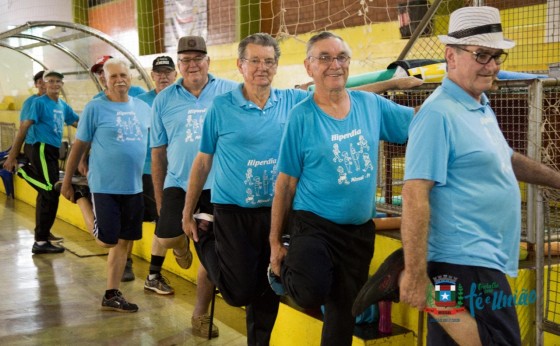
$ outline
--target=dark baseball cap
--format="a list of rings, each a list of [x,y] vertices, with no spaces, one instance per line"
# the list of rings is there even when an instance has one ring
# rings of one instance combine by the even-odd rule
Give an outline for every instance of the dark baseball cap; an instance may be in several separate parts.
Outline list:
[[[177,53],[180,53],[188,51],[194,51],[201,52],[205,54],[207,53],[206,43],[203,37],[199,36],[185,36],[179,39]]]
[[[159,56],[153,61],[152,70],[155,71],[163,69],[174,70],[175,70],[175,65],[171,57],[167,56]]]
[[[114,57],[107,55],[106,55],[98,58],[95,63],[90,69],[91,72],[95,74],[96,73],[97,73],[100,68],[102,68],[105,62]]]
[[[33,76],[33,79],[35,83],[39,80],[44,78],[43,77],[45,71],[43,70],[41,71],[40,71]]]
[[[61,72],[54,70],[48,70],[44,72],[43,77],[44,80],[48,77],[52,75],[53,75],[62,79],[64,78],[64,76]]]

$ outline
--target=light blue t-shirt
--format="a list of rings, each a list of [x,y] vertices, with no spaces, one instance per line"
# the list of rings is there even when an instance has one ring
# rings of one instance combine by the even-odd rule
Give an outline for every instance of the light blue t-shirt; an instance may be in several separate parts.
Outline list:
[[[134,194],[142,192],[142,169],[147,147],[147,137],[151,111],[149,106],[144,102],[129,96],[128,102],[112,102],[104,95],[103,97],[90,101],[85,107],[77,131],[76,138],[82,141],[91,142],[91,147],[89,163],[88,182],[91,191],[95,193],[122,194]]]
[[[513,151],[506,142],[486,96],[482,94],[482,103],[478,102],[452,81],[446,78],[443,82],[426,101],[411,125],[406,155],[405,180],[422,179],[436,182],[430,194],[430,224],[428,260],[456,264],[478,266],[500,270],[513,277],[517,276],[520,234],[520,191],[512,167],[511,158]]]
[[[157,94],[156,93],[155,89],[152,90],[144,93],[143,93],[135,97],[143,101],[149,105],[151,107]]]
[[[143,169],[143,174],[151,175],[151,164],[152,163],[151,156],[150,139],[150,135],[148,135],[147,146],[147,151]],[[155,89],[151,90],[151,91],[138,95],[137,98],[145,102],[151,107],[156,96],[157,95]]]
[[[30,119],[31,109],[34,99],[35,99],[40,96],[36,94],[29,96],[24,102],[20,113],[20,122],[22,122]],[[25,143],[28,144],[33,144],[35,143],[35,139],[34,135],[33,126],[31,126],[30,128],[29,126],[25,139]]]
[[[136,97],[137,96],[146,93],[146,90],[139,86],[133,85],[131,85],[129,89],[128,94],[130,96]],[[93,95],[93,99],[98,98],[105,95],[105,91],[103,90],[94,96]]]
[[[200,150],[205,153],[214,155],[213,164],[215,171],[215,178],[212,187],[212,203],[232,204],[247,208],[264,207],[270,207],[274,194],[274,187],[277,176],[277,162],[280,143],[283,131],[290,109],[309,94],[303,90],[287,90],[271,89],[270,97],[262,110],[243,96],[242,90],[243,84],[234,90],[215,99],[204,124]]]
[[[159,93],[154,101],[151,134],[151,148],[166,146],[168,163],[166,176],[163,188],[176,187],[186,190],[192,164],[198,152],[202,131],[202,126],[208,109],[216,96],[234,89],[239,84],[232,81],[216,78],[209,73],[209,81],[197,98],[182,86],[183,78],[181,78],[175,83],[167,87]],[[209,189],[213,178],[213,168],[203,189]]]
[[[35,138],[35,142],[45,143],[58,148],[61,146],[64,124],[70,125],[78,121],[79,117],[68,104],[59,98],[58,101],[54,101],[46,94],[36,98],[32,103],[29,119],[34,121],[33,128],[33,133]]]
[[[412,108],[402,106],[375,94],[348,90],[351,103],[350,111],[344,119],[337,119],[323,112],[317,105],[311,95],[292,110],[281,145],[278,171],[299,179],[293,203],[293,210],[305,210],[338,224],[361,225],[375,216],[376,177],[378,168],[378,153],[380,140],[396,143],[406,142],[408,128],[414,113]]]

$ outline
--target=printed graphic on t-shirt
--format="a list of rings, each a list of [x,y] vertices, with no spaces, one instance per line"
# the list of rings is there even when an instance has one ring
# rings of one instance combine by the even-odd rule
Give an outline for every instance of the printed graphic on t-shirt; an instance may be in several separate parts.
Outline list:
[[[142,130],[141,125],[134,111],[124,112],[119,111],[116,115],[117,140],[122,142],[129,141],[139,141],[143,139]]]
[[[361,130],[355,129],[350,132],[343,134],[333,134],[330,139],[333,143],[332,150],[332,161],[336,164],[337,178],[338,185],[348,185],[354,182],[362,181],[365,179],[370,178],[374,168],[369,152],[370,147]]]
[[[204,109],[189,109],[187,112],[185,142],[189,142],[200,141],[202,134],[202,128],[204,120],[204,116],[206,112],[206,108]]]
[[[58,135],[62,135],[63,131],[64,116],[62,111],[54,108],[53,113],[53,129],[54,133]]]
[[[275,181],[278,175],[277,166],[277,159],[271,158],[266,160],[249,160],[247,164],[247,170],[246,170],[244,183],[246,187],[246,195],[245,202],[253,205],[271,202],[274,195]],[[257,174],[256,172],[263,172]]]

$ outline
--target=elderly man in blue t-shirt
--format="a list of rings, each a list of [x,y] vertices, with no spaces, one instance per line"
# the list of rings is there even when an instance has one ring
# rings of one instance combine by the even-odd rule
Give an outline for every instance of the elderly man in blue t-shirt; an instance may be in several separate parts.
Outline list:
[[[325,306],[324,322],[321,341],[321,345],[351,345],[355,319],[350,311],[359,289],[366,280],[374,246],[375,228],[372,219],[375,215],[376,176],[378,168],[378,152],[380,140],[398,143],[406,142],[408,127],[415,111],[411,108],[401,106],[375,94],[345,89],[351,58],[350,48],[341,38],[329,32],[323,32],[312,37],[307,44],[306,70],[314,80],[316,87],[315,92],[291,110],[282,141],[278,163],[278,176],[272,211],[270,238],[272,272],[281,279],[282,289],[299,305],[305,308]],[[282,243],[282,233],[292,234],[288,249]]]
[[[185,36],[179,40],[177,49],[178,55],[177,63],[181,78],[160,92],[154,99],[151,134],[150,138],[152,150],[152,177],[157,208],[159,216],[153,243],[158,247],[152,247],[149,275],[146,279],[144,287],[159,294],[169,294],[174,291],[160,274],[167,249],[172,249],[176,261],[181,268],[187,269],[191,266],[193,257],[189,247],[189,242],[182,229],[182,213],[190,170],[200,144],[202,125],[212,102],[216,96],[232,90],[237,86],[235,82],[216,77],[208,72],[211,60],[207,53],[206,43],[201,36]],[[197,299],[191,320],[193,335],[207,337],[210,329],[212,338],[218,336],[220,332],[215,324],[210,327],[209,305],[214,292],[214,286],[209,280],[204,266],[199,266],[197,276]],[[211,206],[209,185],[198,202],[198,208],[202,213],[213,214]]]
[[[362,308],[389,294],[398,300],[398,275],[402,271],[400,283],[400,301],[438,317],[439,310],[453,309],[453,319],[429,318],[427,339],[429,345],[521,345],[520,331],[515,305],[497,308],[491,304],[469,305],[467,296],[475,294],[480,302],[487,302],[497,295],[508,297],[512,294],[506,275],[517,276],[521,223],[521,196],[517,180],[560,188],[560,174],[545,166],[513,150],[504,138],[485,92],[491,89],[502,64],[508,56],[505,50],[514,47],[514,42],[504,38],[498,8],[482,7],[463,7],[451,14],[448,34],[439,36],[441,42],[446,45],[445,52],[448,74],[441,84],[423,104],[418,114],[411,124],[406,154],[405,181],[403,188],[403,210],[401,230],[404,254],[400,251],[393,253],[378,272],[368,282],[356,302],[356,307]],[[465,287],[465,308],[456,306],[443,307],[429,304],[432,294],[436,293],[431,280]],[[449,297],[450,291],[442,290],[438,298],[453,302]],[[491,288],[478,291],[479,284],[490,284]]]
[[[78,166],[79,161],[87,148],[91,145],[87,178],[91,194],[94,218],[92,233],[99,245],[109,249],[107,279],[107,287],[101,303],[103,309],[121,312],[137,312],[138,306],[127,301],[119,290],[120,281],[126,264],[128,243],[142,238],[143,203],[142,190],[142,171],[147,149],[147,142],[151,111],[149,106],[144,102],[128,95],[131,79],[130,71],[126,62],[116,59],[108,59],[104,65],[104,72],[107,82],[107,93],[91,101],[85,106],[74,144],[66,165],[66,172],[60,192],[69,200],[74,202],[74,188],[72,184],[72,174]],[[107,164],[111,165],[111,169],[107,169]]]
[[[5,169],[15,172],[24,179],[37,191],[35,241],[32,250],[33,254],[60,253],[65,249],[54,245],[49,242],[50,230],[55,221],[59,202],[59,192],[54,188],[54,184],[59,180],[59,166],[58,161],[63,132],[64,124],[76,126],[79,118],[69,105],[59,97],[62,89],[64,74],[54,70],[49,70],[43,73],[43,79],[46,85],[46,93],[34,99],[26,117],[21,123],[12,148],[4,165]],[[33,132],[33,142],[30,157],[30,165],[26,165],[18,169],[17,157],[29,131]]]
[[[277,42],[268,34],[254,34],[239,42],[237,66],[245,82],[232,91],[215,98],[203,125],[200,151],[196,157],[191,172],[183,218],[183,231],[194,239],[197,252],[210,277],[228,303],[235,306],[247,306],[247,337],[249,345],[267,345],[278,312],[279,298],[268,285],[266,273],[270,255],[268,240],[271,207],[277,173],[276,163],[281,135],[290,109],[309,94],[301,90],[280,90],[270,87],[276,73],[280,52]],[[213,231],[204,229],[205,221],[203,215],[195,215],[199,218],[198,229],[194,217],[196,203],[204,187],[211,185],[211,199],[214,204]]]

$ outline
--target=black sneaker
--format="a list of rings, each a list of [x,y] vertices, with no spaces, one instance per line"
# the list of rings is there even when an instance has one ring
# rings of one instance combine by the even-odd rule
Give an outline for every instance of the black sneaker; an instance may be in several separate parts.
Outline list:
[[[109,310],[113,311],[130,313],[138,311],[138,307],[136,304],[130,303],[123,297],[121,292],[117,290],[116,295],[109,299],[107,299],[104,294],[102,301],[102,310]]]
[[[64,238],[55,236],[54,234],[50,233],[49,234],[48,241],[53,242],[60,243],[58,242],[63,242],[64,240]]]
[[[291,239],[291,235],[289,234],[285,234],[281,236],[282,241],[282,245],[287,249],[289,248]]]
[[[271,264],[269,264],[267,271],[267,276],[269,284],[271,288],[274,292],[277,295],[282,296],[286,295],[286,292],[284,287],[281,281],[281,278],[275,274],[272,270]]]
[[[47,241],[44,245],[39,245],[36,241],[33,245],[32,249],[32,253],[37,254],[42,254],[61,253],[65,251],[66,250],[62,247],[56,246]]]
[[[87,198],[89,199],[91,195],[90,191],[89,186],[85,185],[78,185],[72,184],[72,186],[74,190],[74,202],[78,201],[78,199],[83,198]]]
[[[399,293],[398,280],[400,273],[405,269],[403,248],[397,250],[387,257],[378,270],[364,285],[359,292],[354,302],[352,309],[353,316],[358,316],[369,306],[380,301],[388,301],[399,302]]]
[[[72,184],[72,185],[74,192],[74,204],[78,199],[83,198],[90,198],[90,193],[89,186],[85,185],[77,184]],[[61,193],[61,190],[63,182],[61,181],[57,181],[54,185],[54,190],[58,192],[59,193]],[[73,180],[74,182],[74,177]]]
[[[60,194],[61,193],[62,183],[64,183],[60,180],[56,182],[55,183],[53,187],[54,190]]]
[[[144,288],[146,290],[150,290],[158,294],[163,295],[169,295],[174,294],[174,289],[170,285],[168,280],[159,273],[151,280],[149,274],[145,281]]]
[[[121,282],[125,282],[132,281],[136,278],[132,269],[132,260],[131,258],[127,258],[126,264],[125,267],[121,280]]]
[[[277,295],[282,296],[286,295],[285,289],[281,281],[281,278],[275,274],[272,270],[271,264],[268,265],[267,272],[267,276],[269,284],[271,288]],[[288,250],[290,243],[291,239],[289,234],[285,234],[281,236],[282,245]]]

